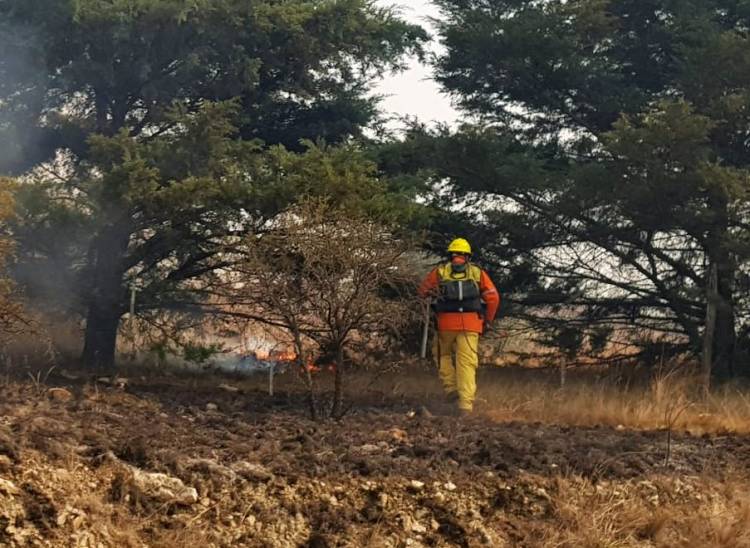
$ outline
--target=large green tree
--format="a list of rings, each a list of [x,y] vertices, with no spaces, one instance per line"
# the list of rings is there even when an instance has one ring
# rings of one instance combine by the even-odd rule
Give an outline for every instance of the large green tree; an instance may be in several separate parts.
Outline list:
[[[739,372],[737,334],[746,329],[748,310],[744,291],[748,257],[748,190],[750,186],[750,2],[737,0],[680,1],[658,0],[569,0],[532,1],[436,0],[445,17],[439,31],[446,51],[436,62],[437,78],[467,112],[475,114],[483,123],[454,132],[443,132],[432,145],[432,165],[441,181],[449,180],[450,200],[481,206],[482,214],[467,224],[484,244],[484,258],[508,275],[506,288],[517,293],[518,313],[550,329],[557,341],[573,345],[601,346],[603,325],[668,333],[678,349],[703,352],[707,304],[716,305],[715,336],[710,348],[716,376],[725,377]]]
[[[71,305],[80,307],[87,319],[84,359],[93,366],[112,364],[119,319],[127,308],[128,284],[139,286],[142,307],[167,306],[196,279],[220,268],[226,239],[286,206],[282,199],[272,200],[260,188],[290,175],[273,169],[273,153],[264,149],[279,144],[298,149],[303,138],[324,138],[335,144],[356,136],[376,118],[376,100],[367,97],[367,85],[385,71],[399,69],[405,53],[418,52],[425,32],[366,0],[285,1],[209,0],[187,3],[168,0],[0,0],[0,172],[22,172],[34,168],[19,194],[21,218],[17,230],[23,262],[17,271],[28,274],[54,272],[33,288],[48,295],[72,295]],[[279,198],[294,199],[281,191]]]
[[[421,28],[401,21],[392,9],[375,7],[369,0],[263,1],[233,0],[204,0],[189,3],[166,0],[1,0],[0,7],[0,128],[8,146],[3,148],[0,170],[22,169],[63,147],[85,155],[88,134],[97,133],[111,135],[126,127],[132,136],[163,131],[169,124],[165,114],[176,100],[193,110],[204,100],[219,101],[240,97],[242,107],[241,136],[298,148],[300,138],[324,138],[333,143],[357,134],[376,117],[376,99],[368,96],[368,84],[384,72],[400,68],[404,53],[419,52],[426,35]]]

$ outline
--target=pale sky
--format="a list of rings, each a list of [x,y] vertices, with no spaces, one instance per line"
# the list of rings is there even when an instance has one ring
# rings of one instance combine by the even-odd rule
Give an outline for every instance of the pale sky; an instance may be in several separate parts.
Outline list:
[[[377,94],[386,96],[381,105],[385,112],[400,116],[408,115],[426,123],[443,122],[454,123],[460,115],[452,106],[450,98],[440,92],[439,86],[432,80],[430,67],[413,60],[408,70],[393,76],[386,76],[376,89]],[[427,0],[378,0],[379,4],[386,6],[396,5],[400,8],[402,16],[407,20],[421,25],[434,35],[434,33],[426,17],[438,17],[439,11]],[[434,42],[429,46],[432,51],[438,50],[439,45]],[[400,124],[391,124],[395,127],[400,127]]]

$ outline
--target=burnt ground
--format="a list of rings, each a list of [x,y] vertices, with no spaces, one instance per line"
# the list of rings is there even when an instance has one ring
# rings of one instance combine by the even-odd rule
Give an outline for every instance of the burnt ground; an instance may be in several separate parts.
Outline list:
[[[99,546],[576,546],[586,527],[605,527],[586,520],[591,508],[628,506],[637,517],[612,517],[619,528],[603,532],[619,545],[695,545],[687,518],[720,504],[745,535],[745,523],[731,512],[740,501],[725,486],[745,483],[750,457],[750,437],[730,435],[692,436],[674,432],[669,463],[665,464],[666,432],[636,431],[604,427],[583,428],[518,422],[496,423],[481,415],[464,420],[445,415],[446,407],[432,402],[360,393],[358,404],[342,421],[310,421],[301,395],[288,389],[272,397],[257,388],[226,380],[129,377],[125,387],[51,374],[46,383],[8,379],[0,388],[0,545]],[[163,473],[197,490],[195,501],[151,500],[132,485],[132,470]],[[655,523],[653,515],[667,507],[674,517]],[[708,530],[704,546],[721,540]],[[49,386],[64,387],[69,393],[51,394]],[[241,389],[230,393],[220,384]]]

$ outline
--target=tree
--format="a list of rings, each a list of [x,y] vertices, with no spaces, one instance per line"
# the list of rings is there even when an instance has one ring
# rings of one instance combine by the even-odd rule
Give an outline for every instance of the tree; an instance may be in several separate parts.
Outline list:
[[[29,250],[50,244],[36,240],[56,219],[59,202],[64,204],[62,216],[78,218],[84,227],[90,227],[88,238],[71,254],[80,261],[72,289],[77,305],[84,308],[87,319],[83,360],[94,366],[113,365],[116,337],[120,319],[127,310],[131,288],[138,291],[138,308],[143,311],[177,305],[191,290],[196,279],[207,276],[227,261],[219,255],[234,233],[257,221],[258,217],[246,213],[258,188],[249,182],[263,179],[254,173],[261,168],[262,156],[254,151],[255,145],[231,138],[236,131],[229,120],[233,106],[225,105],[208,105],[197,114],[184,117],[181,125],[169,133],[142,143],[122,132],[112,137],[93,136],[90,159],[83,163],[85,176],[70,176],[63,185],[57,182],[31,180],[20,192],[26,206],[15,230],[20,244]]]
[[[405,23],[389,8],[376,8],[369,0],[258,2],[239,0],[205,0],[188,4],[166,0],[31,0],[2,0],[0,6],[0,103],[3,107],[0,128],[8,145],[0,171],[24,169],[64,148],[84,157],[88,148],[87,136],[96,133],[111,136],[126,128],[132,137],[166,131],[170,125],[169,111],[176,101],[194,112],[205,99],[216,102],[237,98],[241,101],[240,133],[243,137],[296,148],[302,138],[324,138],[332,144],[357,134],[376,117],[376,98],[367,98],[367,84],[384,72],[401,68],[403,54],[420,51],[427,34],[419,27]]]
[[[339,143],[357,135],[376,116],[375,99],[365,98],[365,85],[385,71],[399,69],[403,54],[419,51],[426,34],[418,27],[404,23],[389,9],[378,9],[365,0],[265,2],[209,0],[187,4],[163,0],[73,1],[41,0],[0,2],[0,137],[5,136],[0,171],[19,171],[38,166],[19,192],[19,251],[30,295],[74,295],[72,305],[87,316],[84,361],[91,366],[112,365],[118,322],[127,306],[129,285],[138,289],[141,310],[174,305],[197,277],[208,276],[226,261],[219,256],[227,238],[287,206],[262,189],[263,181],[278,191],[288,173],[260,168],[275,152],[262,150],[280,143],[299,148],[301,138],[322,136]],[[61,273],[33,285],[38,271]],[[294,198],[280,190],[277,197]]]
[[[441,134],[432,145],[431,164],[439,178],[450,181],[453,198],[481,205],[482,214],[470,229],[484,242],[484,257],[507,274],[505,287],[517,293],[520,314],[577,345],[596,339],[599,328],[623,327],[666,334],[675,349],[700,354],[703,343],[710,270],[717,268],[717,326],[714,341],[714,374],[722,379],[738,372],[736,333],[747,329],[747,311],[743,288],[748,261],[747,221],[750,156],[747,148],[750,52],[747,31],[750,13],[745,2],[725,0],[675,2],[630,0],[530,2],[526,1],[436,0],[446,18],[439,31],[447,51],[436,62],[437,78],[465,109],[482,117],[484,125]],[[578,328],[577,338],[564,335]]]
[[[272,230],[247,242],[243,260],[234,268],[229,296],[232,314],[281,328],[289,334],[300,366],[307,376],[311,414],[318,416],[312,378],[307,367],[309,353],[329,354],[335,365],[335,383],[331,416],[339,418],[345,413],[344,402],[345,374],[351,364],[348,353],[357,342],[369,344],[402,336],[400,331],[412,321],[419,308],[416,298],[416,277],[409,263],[413,245],[394,236],[393,230],[371,218],[323,200],[313,200],[290,208],[276,219]]]
[[[316,401],[313,379],[307,367],[312,359],[324,359],[343,364],[337,374],[336,415],[342,413],[343,379],[346,363],[363,362],[362,355],[374,356],[377,350],[394,347],[404,339],[403,327],[408,326],[418,305],[413,302],[416,292],[407,252],[415,246],[413,233],[406,227],[423,222],[428,211],[416,203],[413,187],[402,187],[379,174],[376,164],[368,159],[367,152],[354,145],[333,147],[308,142],[302,155],[276,147],[268,164],[274,173],[269,179],[280,180],[279,174],[284,173],[283,184],[264,184],[268,198],[275,203],[296,197],[295,203],[260,226],[240,245],[232,249],[235,259],[232,265],[222,271],[221,282],[205,289],[211,297],[201,305],[218,316],[270,326],[285,333],[295,351],[298,365],[308,381],[311,414],[314,418],[333,409],[322,410]],[[352,288],[351,279],[370,276]],[[383,269],[372,272],[378,263]]]

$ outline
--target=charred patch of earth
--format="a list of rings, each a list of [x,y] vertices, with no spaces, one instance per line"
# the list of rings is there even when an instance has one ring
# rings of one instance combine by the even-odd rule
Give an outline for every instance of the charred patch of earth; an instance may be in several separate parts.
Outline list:
[[[22,496],[22,502],[25,512],[26,519],[33,523],[39,531],[43,533],[49,531],[56,525],[57,511],[53,502],[50,498],[31,483],[26,483],[21,486]]]
[[[197,539],[209,546],[402,546],[408,538],[423,546],[542,545],[543,527],[571,527],[610,504],[630,512],[618,531],[632,522],[632,536],[654,537],[661,526],[649,518],[665,505],[680,508],[743,507],[721,483],[737,480],[748,465],[750,437],[711,435],[699,437],[674,432],[669,463],[665,463],[666,433],[599,427],[577,428],[518,422],[498,423],[481,416],[466,420],[424,413],[402,401],[392,409],[361,407],[340,421],[310,421],[303,400],[287,408],[288,394],[272,399],[258,390],[229,391],[218,386],[195,385],[195,399],[182,383],[171,386],[163,379],[156,390],[149,381],[134,379],[123,387],[59,384],[70,392],[70,398],[53,399],[46,391],[26,385],[0,386],[0,539],[52,538],[60,545],[76,545],[72,538],[85,530],[105,546],[128,546],[124,531],[148,545],[184,545]]]

